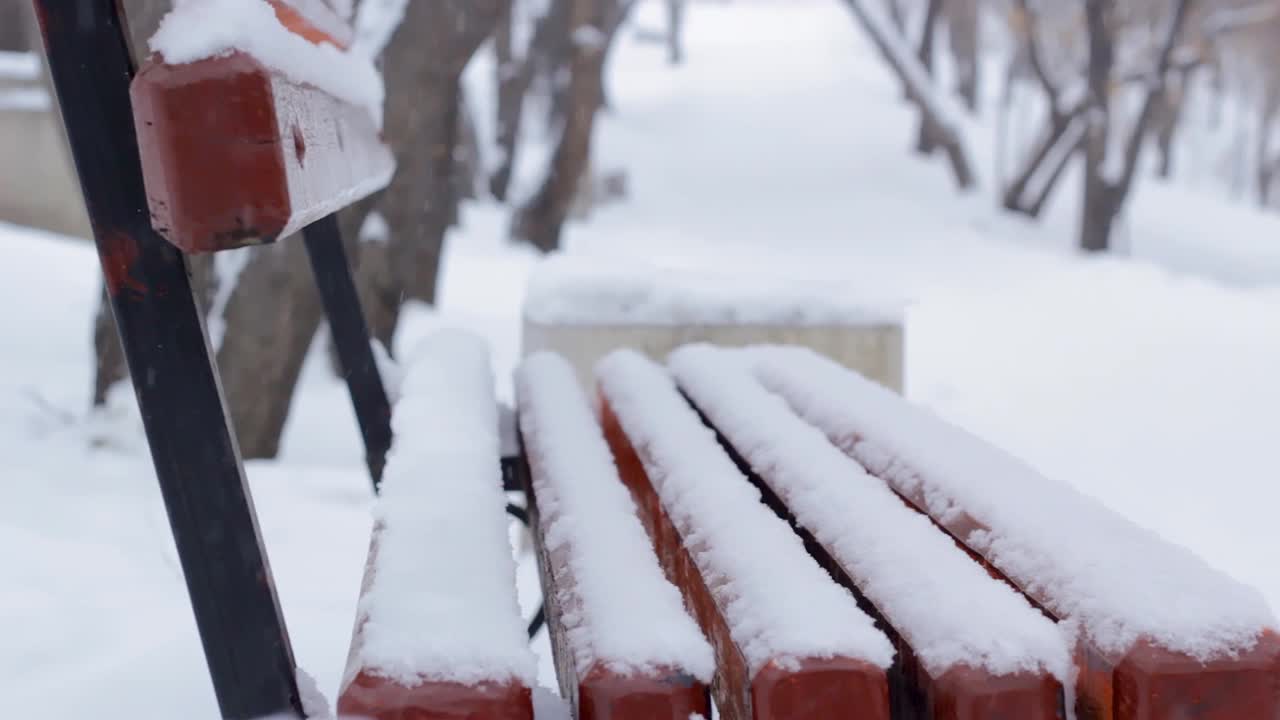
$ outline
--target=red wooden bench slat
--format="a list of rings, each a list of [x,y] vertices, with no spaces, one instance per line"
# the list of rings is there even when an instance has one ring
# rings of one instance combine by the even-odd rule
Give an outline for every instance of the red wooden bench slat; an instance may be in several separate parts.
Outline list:
[[[296,82],[242,49],[193,62],[170,65],[160,53],[153,54],[140,69],[129,88],[153,227],[163,236],[186,253],[204,253],[275,241],[376,191],[388,183],[395,164],[368,109],[337,98],[312,85]],[[350,27],[320,2],[267,0],[284,29],[314,45],[327,44],[344,50],[350,42]]]
[[[405,688],[369,673],[361,673],[345,690],[338,710],[342,717],[367,718],[374,720],[451,720],[455,718],[483,718],[487,720],[531,720],[531,715],[523,709],[531,706],[531,691],[517,684],[469,686],[452,683],[425,683],[413,688]],[[431,713],[424,713],[423,707],[435,708]]]
[[[454,718],[483,718],[495,720],[533,720],[532,690],[517,680],[471,684],[424,679],[410,686],[372,670],[360,668],[353,677],[344,678],[336,709],[341,717],[368,718],[372,720],[450,720]],[[376,540],[371,546],[363,585],[367,590],[373,571],[373,559],[376,554]],[[357,663],[355,653],[361,629],[357,627],[348,664],[349,668]],[[427,629],[404,628],[404,632],[431,632]]]
[[[830,660],[804,659],[797,668],[781,668],[771,662],[752,678],[742,651],[733,640],[721,611],[690,555],[679,532],[665,512],[649,480],[638,454],[605,401],[603,412],[604,427],[622,477],[635,497],[644,521],[668,576],[681,590],[716,652],[718,673],[713,690],[721,717],[739,719],[755,718],[780,720],[798,718],[838,717],[852,708],[865,709],[859,716],[870,720],[890,718],[884,672],[868,663],[838,658]]]
[[[602,423],[622,479],[634,495],[643,520],[669,578],[680,588],[688,605],[712,643],[717,657],[717,674],[712,690],[721,717],[730,720],[793,720],[844,717],[856,709],[856,716],[868,720],[889,720],[889,703],[884,671],[866,662],[840,658],[799,660],[798,666],[783,668],[771,662],[752,677],[745,656],[731,636],[725,616],[700,573],[680,533],[663,508],[644,467],[644,463],[610,407],[607,398],[602,398]]]
[[[1121,654],[1106,653],[1082,635],[1074,650],[1076,671],[1076,713],[1079,720],[1199,720],[1280,719],[1280,632],[1266,627],[1251,646],[1205,660],[1161,647],[1145,636]],[[1054,586],[1043,584],[1019,584],[1000,568],[999,556],[965,540],[991,532],[991,528],[973,516],[968,508],[955,497],[929,497],[930,487],[926,482],[903,483],[894,473],[918,476],[920,458],[903,456],[862,463],[870,473],[881,478],[910,505],[933,520],[995,576],[1009,583],[1052,616]],[[803,362],[801,367],[785,369],[790,379],[762,374],[757,363],[757,375],[787,400],[799,413],[822,427],[833,443],[858,460],[855,448],[869,429],[841,432],[816,420],[819,410],[803,407],[799,391],[817,391],[824,380],[836,378],[862,386],[879,398],[888,398],[899,413],[910,413],[931,424],[942,425],[902,399],[826,359],[797,349],[787,349],[791,362]],[[846,404],[855,400],[831,387],[821,386],[823,401]],[[951,460],[946,453],[940,456],[952,468],[964,469],[964,451]],[[1097,532],[1087,524],[1081,526],[1081,532]],[[1197,592],[1213,593],[1211,584]],[[769,357],[777,363],[781,355]]]
[[[1058,677],[1067,674],[1068,652],[1059,629],[1015,591],[994,580],[925,517],[918,514],[788,408],[785,403],[762,387],[735,354],[703,345],[677,349],[667,364],[684,394],[770,507],[800,532],[811,555],[844,586],[859,596],[894,642],[898,661],[889,679],[896,714],[920,713],[934,720],[1005,717],[1033,720],[1057,720],[1063,693]],[[929,666],[941,647],[946,649],[946,659]]]
[[[596,663],[585,673],[579,673],[569,641],[565,620],[566,609],[561,601],[561,589],[572,586],[574,576],[563,554],[548,552],[545,536],[546,523],[533,494],[529,493],[530,522],[533,529],[548,630],[552,644],[554,661],[561,691],[571,707],[575,708],[577,720],[648,720],[656,718],[684,719],[696,714],[711,717],[707,687],[687,675],[658,667],[647,673],[620,673],[601,663]]]
[[[394,408],[395,444],[375,507],[375,517],[353,634],[337,706],[339,716],[394,720],[489,718],[496,720],[533,720],[532,687],[536,670],[516,601],[515,566],[511,558],[501,480],[497,410],[486,348],[481,340],[459,332],[441,330],[421,343],[406,365],[401,397]],[[437,432],[447,425],[453,434]]]
[[[692,716],[712,717],[707,685],[693,675],[700,672],[709,678],[710,653],[697,628],[659,568],[625,491],[613,470],[604,438],[569,365],[560,357],[539,354],[524,363],[515,377],[520,408],[519,426],[529,512],[554,659],[561,690],[579,720],[687,720]],[[681,633],[693,643],[681,643],[681,649],[639,648],[613,633],[633,634],[635,629],[597,623],[601,594],[583,591],[582,580],[601,582],[605,571],[618,573],[618,583],[631,576],[630,596],[643,599],[631,609],[640,616],[629,618],[659,634]],[[587,506],[619,533],[607,537],[601,524],[585,526],[574,516]],[[603,564],[601,555],[586,556],[584,544],[594,541],[608,544],[613,568]],[[649,658],[607,656],[621,643],[635,652],[652,652]],[[550,533],[558,534],[554,546],[547,537]],[[707,668],[698,671],[698,656]],[[566,613],[578,615],[572,623]]]
[[[389,179],[394,163],[366,111],[334,98],[315,88],[295,84],[242,52],[183,65],[169,66],[154,57],[141,69],[131,89],[145,179],[154,227],[168,240],[187,253],[211,252],[276,240],[381,188]]]

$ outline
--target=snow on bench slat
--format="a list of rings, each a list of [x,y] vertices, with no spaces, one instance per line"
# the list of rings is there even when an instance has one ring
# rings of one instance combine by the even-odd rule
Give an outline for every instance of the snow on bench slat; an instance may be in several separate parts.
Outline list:
[[[362,53],[343,50],[327,42],[316,43],[286,27],[271,4],[263,0],[180,0],[172,11],[165,16],[149,43],[150,49],[160,54],[167,64],[182,65],[241,51],[298,84],[313,86],[330,95],[367,110],[377,127],[381,127],[384,90],[382,79],[370,58]]]
[[[792,413],[784,402],[757,383],[741,358],[706,346],[693,346],[675,352],[669,365],[683,390],[814,535],[852,575],[863,593],[904,636],[932,676],[939,676],[956,666],[967,665],[998,675],[1049,673],[1060,680],[1068,679],[1069,655],[1063,633],[1019,593],[993,578],[924,516],[907,507],[883,482],[872,477],[827,440],[826,436]]]
[[[727,621],[734,641],[742,649],[753,675],[771,661],[785,663],[805,658],[851,657],[885,670],[893,661],[893,647],[847,591],[835,584],[807,553],[798,537],[762,503],[759,492],[748,483],[660,367],[632,351],[618,351],[603,359],[597,372],[603,398],[641,457],[665,511],[684,538],[705,541],[705,550],[693,556]]]
[[[714,670],[711,648],[683,604],[679,592],[663,574],[629,493],[621,482],[599,426],[570,366],[561,357],[541,352],[526,360],[517,371],[516,384],[520,427],[532,473],[532,484],[546,550],[566,577],[557,579],[558,605],[575,610],[564,614],[566,636],[578,677],[584,677],[595,667],[606,667],[619,674],[678,671],[709,683]]]
[[[1262,596],[1215,570],[1185,548],[1167,542],[1066,485],[1043,476],[1025,464],[866,379],[815,354],[799,348],[762,348],[749,351],[757,377],[868,469],[927,512],[982,556],[1058,617],[1077,622],[1088,640],[1105,654],[1124,654],[1141,639],[1202,661],[1233,656],[1254,646],[1267,630],[1277,625]]]
[[[509,540],[500,467],[497,406],[487,351],[481,340],[462,332],[442,331],[426,339],[411,356],[392,422],[395,435],[375,509],[374,536],[343,691],[345,701],[359,675],[385,679],[404,689],[427,683],[452,683],[467,687],[511,684],[524,688],[525,704],[537,673],[516,598],[515,565]],[[340,701],[339,712],[353,712]]]

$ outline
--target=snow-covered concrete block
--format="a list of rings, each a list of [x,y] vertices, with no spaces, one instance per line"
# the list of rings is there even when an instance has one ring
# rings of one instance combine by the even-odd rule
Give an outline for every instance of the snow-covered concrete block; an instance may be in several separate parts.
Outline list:
[[[901,300],[896,298],[838,296],[829,289],[798,288],[786,283],[765,284],[757,277],[747,284],[736,278],[637,265],[619,267],[566,256],[555,256],[537,266],[530,280],[523,311],[522,351],[526,355],[549,349],[569,359],[585,388],[593,388],[593,372],[597,362],[614,350],[629,347],[659,361],[681,345],[703,342],[724,346],[787,344],[809,347],[899,392],[903,386],[904,342]]]
[[[900,683],[889,688],[900,716],[938,718],[1016,717],[1025,720],[1056,720],[1071,673],[1067,635],[1013,588],[992,577],[925,516],[913,510],[878,479],[871,476],[754,379],[744,359],[725,350],[698,345],[677,351],[668,363],[681,389],[717,432],[778,513],[799,526],[811,542],[811,550],[834,575],[861,596],[896,642]]]
[[[1088,720],[1172,720],[1186,718],[1271,718],[1280,716],[1280,626],[1261,594],[1214,569],[1185,548],[1166,541],[1065,484],[1043,476],[1033,468],[837,364],[800,348],[762,348],[745,352],[757,378],[836,445],[949,533],[1053,616],[1075,629],[1076,712]]]
[[[350,653],[337,707],[339,715],[390,720],[405,718],[482,717],[498,720],[532,720],[531,688],[536,684],[536,663],[528,643],[516,596],[515,567],[509,540],[499,457],[498,414],[487,350],[479,338],[447,330],[430,337],[408,359],[401,398],[393,409],[394,444],[390,451],[375,511],[375,525]]]
[[[668,576],[678,585],[716,650],[717,668],[713,691],[720,717],[735,720],[782,718],[790,720],[848,717],[888,720],[890,711],[886,672],[893,662],[893,646],[847,590],[836,584],[808,553],[793,530],[762,503],[760,493],[742,475],[663,370],[637,353],[621,350],[604,359],[598,371],[604,428],[622,477],[632,493]]]
[[[550,633],[562,695],[570,700],[575,717],[621,720],[686,720],[694,714],[710,718],[709,684],[715,667],[711,648],[682,603],[680,592],[665,577],[626,487],[622,484],[599,425],[571,369],[562,358],[543,353],[524,362],[516,373],[520,433],[528,464],[529,501]]]

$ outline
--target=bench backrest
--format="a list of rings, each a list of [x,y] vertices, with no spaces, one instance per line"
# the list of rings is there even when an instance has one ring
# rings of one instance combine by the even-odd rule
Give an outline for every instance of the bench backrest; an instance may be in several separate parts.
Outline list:
[[[218,15],[201,3],[181,4],[167,16],[151,42],[153,52],[132,81],[131,95],[151,217],[157,232],[187,253],[211,252],[271,241],[290,234],[384,187],[390,181],[395,162],[380,136],[381,85],[371,59],[345,49],[351,38],[350,26],[318,2],[300,6],[273,0],[269,3],[227,3],[243,13]]]

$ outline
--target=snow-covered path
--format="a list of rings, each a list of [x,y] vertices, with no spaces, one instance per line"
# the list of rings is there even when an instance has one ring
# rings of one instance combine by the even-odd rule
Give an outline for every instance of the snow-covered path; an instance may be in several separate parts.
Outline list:
[[[1151,186],[1140,193],[1129,227],[1137,255],[1254,290],[1162,270],[1155,262],[1076,258],[1062,250],[1072,235],[1070,207],[1056,208],[1043,228],[996,214],[989,177],[981,193],[957,199],[943,166],[906,159],[915,118],[839,3],[827,0],[738,0],[732,4],[694,3],[688,17],[689,65],[673,72],[660,49],[623,38],[612,71],[616,112],[600,129],[601,165],[628,167],[632,198],[570,231],[569,250],[610,259],[707,268],[745,282],[761,273],[842,294],[908,297],[908,394],[1261,588],[1280,613],[1280,572],[1274,568],[1280,533],[1274,417],[1280,402],[1280,265],[1275,248],[1280,222],[1182,189]],[[51,718],[215,718],[216,711],[150,465],[131,416],[85,419],[91,371],[90,324],[97,291],[96,262],[88,246],[0,225],[0,244],[13,248],[0,268],[0,442],[7,460],[0,523],[0,716]],[[313,361],[306,370],[280,462],[249,464],[248,471],[299,661],[332,696],[342,670],[367,543],[369,492],[345,389]],[[402,349],[443,321],[462,324],[490,338],[503,394],[518,350],[518,306],[532,257],[499,241],[505,220],[492,206],[468,207],[463,228],[449,240],[440,311],[414,310],[398,343]],[[974,126],[979,164],[988,165],[989,128]],[[638,22],[658,24],[660,5],[641,6]]]

